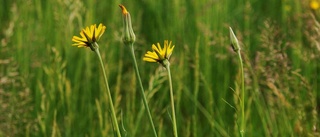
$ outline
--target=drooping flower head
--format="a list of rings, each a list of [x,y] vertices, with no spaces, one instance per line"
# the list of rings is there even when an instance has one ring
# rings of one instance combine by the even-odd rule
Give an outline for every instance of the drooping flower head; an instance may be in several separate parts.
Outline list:
[[[105,32],[106,26],[105,26],[100,23],[98,27],[96,27],[96,24],[89,26],[91,27],[86,27],[85,29],[81,30],[80,35],[82,37],[74,36],[73,35],[72,41],[75,42],[72,46],[83,47],[89,47],[93,50],[92,44],[95,42],[98,42],[100,38],[103,34]]]
[[[171,45],[171,41],[165,40],[164,42],[164,46],[162,49],[159,43],[157,43],[157,47],[154,43],[152,46],[152,50],[154,51],[150,52],[152,51],[147,51],[147,52],[144,57],[143,60],[149,62],[157,62],[163,65],[164,65],[163,62],[165,60],[169,60],[171,55],[174,48],[174,44],[172,47]]]

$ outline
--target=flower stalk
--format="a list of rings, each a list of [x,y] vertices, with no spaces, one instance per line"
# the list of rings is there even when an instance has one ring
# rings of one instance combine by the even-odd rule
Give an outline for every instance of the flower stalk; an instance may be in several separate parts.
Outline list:
[[[136,56],[135,58],[134,47],[132,43],[130,46],[131,54],[133,59],[135,71],[136,75],[138,79],[139,85],[141,90],[140,90],[141,92],[140,93],[142,97],[143,103],[147,111],[148,118],[150,123],[152,127],[153,132],[155,137],[157,137],[157,133],[153,122],[152,117],[150,110],[148,106],[148,104],[142,83],[141,78],[139,73],[139,69],[137,65]]]
[[[174,103],[174,99],[172,81],[170,69],[170,64],[169,60],[171,55],[174,48],[174,46],[171,47],[171,41],[165,40],[164,43],[164,48],[161,48],[160,44],[158,43],[157,42],[157,47],[154,43],[152,46],[153,51],[148,51],[145,55],[143,59],[144,61],[151,62],[155,62],[159,63],[164,67],[166,68],[168,75],[170,90],[170,95],[172,114],[172,121],[173,127],[174,137],[178,137],[177,127],[175,111]]]
[[[155,137],[157,137],[158,136],[153,122],[152,117],[148,104],[143,86],[140,75],[139,70],[136,59],[134,51],[134,47],[133,45],[135,41],[135,37],[136,38],[133,30],[132,27],[130,14],[123,5],[119,5],[119,6],[122,10],[123,18],[123,26],[124,24],[123,33],[123,42],[125,45],[130,47],[131,54],[134,64],[135,72],[139,83],[140,89],[140,94],[141,94],[144,106],[146,108],[149,121],[153,131]]]
[[[103,73],[105,85],[107,90],[107,94],[103,94],[107,96],[106,99],[110,101],[109,103],[111,111],[111,116],[113,123],[113,124],[115,127],[116,133],[118,137],[121,137],[121,135],[118,124],[114,107],[113,103],[109,86],[105,70],[103,62],[99,51],[99,47],[98,43],[97,43],[105,31],[106,27],[104,25],[100,24],[99,25],[97,28],[95,23],[94,25],[87,27],[80,32],[80,36],[82,37],[74,36],[73,35],[72,41],[75,42],[72,46],[82,47],[86,47],[89,48],[97,54],[101,67]]]
[[[110,90],[108,83],[108,82],[104,66],[99,50],[98,45],[95,41],[94,43],[95,47],[97,47],[94,51],[97,55],[98,56],[101,67],[103,73],[105,85],[107,89],[107,97],[109,101],[112,117],[113,122],[115,126],[117,135],[119,137],[121,137],[121,135],[117,120],[115,111],[111,95]]]
[[[166,58],[163,62],[164,65],[167,71],[168,75],[169,82],[170,92],[171,107],[172,115],[172,123],[173,127],[174,137],[178,137],[177,128],[176,117],[175,112],[174,99],[173,90],[172,81],[170,67],[170,63]]]
[[[245,129],[245,104],[244,102],[245,98],[245,94],[244,90],[245,90],[244,80],[244,76],[243,61],[242,59],[240,49],[241,51],[240,45],[237,38],[236,37],[231,27],[229,27],[230,33],[231,45],[233,49],[237,54],[238,56],[238,60],[240,65],[241,75],[241,98],[240,102],[241,112],[241,118],[240,133],[241,137],[244,137]]]

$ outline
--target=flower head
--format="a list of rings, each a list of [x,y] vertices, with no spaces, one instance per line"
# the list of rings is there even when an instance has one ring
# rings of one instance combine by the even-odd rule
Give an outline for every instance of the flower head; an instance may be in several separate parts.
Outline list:
[[[125,45],[132,44],[134,43],[136,37],[135,36],[133,29],[132,30],[131,18],[130,14],[123,5],[119,5],[120,9],[121,8],[123,16],[123,26],[124,24],[123,33],[123,39],[122,39]]]
[[[310,8],[314,10],[315,10],[319,9],[320,5],[318,0],[311,0],[310,4]]]
[[[165,65],[163,63],[164,60],[169,60],[171,55],[174,48],[174,44],[172,47],[171,45],[171,41],[165,40],[164,43],[164,48],[162,49],[159,43],[157,43],[157,47],[154,43],[152,46],[153,51],[151,52],[152,51],[147,51],[147,52],[144,57],[143,60],[149,62],[157,62],[163,64],[161,65]]]
[[[100,38],[103,34],[105,32],[106,26],[105,26],[100,23],[98,27],[96,27],[96,24],[92,25],[89,27],[87,27],[80,32],[81,37],[75,36],[73,36],[72,41],[75,42],[72,46],[83,47],[90,47],[92,50],[92,43],[97,42],[98,42]]]

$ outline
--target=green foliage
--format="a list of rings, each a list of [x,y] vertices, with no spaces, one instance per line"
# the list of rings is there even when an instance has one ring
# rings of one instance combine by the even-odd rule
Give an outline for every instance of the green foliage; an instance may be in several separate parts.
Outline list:
[[[105,89],[101,69],[96,56],[90,49],[72,47],[71,37],[79,34],[80,30],[88,25],[102,23],[108,28],[99,41],[100,51],[105,64],[112,95],[118,119],[128,136],[153,136],[139,93],[129,47],[124,46],[121,40],[122,30],[122,14],[118,4],[124,4],[131,15],[133,27],[136,35],[135,52],[150,108],[159,137],[173,136],[170,109],[169,87],[165,70],[160,66],[142,61],[142,57],[152,44],[170,39],[175,46],[170,62],[175,97],[178,134],[183,137],[196,136],[200,137],[213,136],[239,136],[240,103],[240,73],[236,55],[230,46],[229,26],[232,27],[241,45],[245,75],[245,116],[246,125],[245,136],[319,136],[320,77],[320,27],[319,22],[320,12],[311,10],[308,1],[282,0],[259,1],[255,0],[199,0],[127,1],[33,0],[17,0],[13,1],[1,1],[0,17],[1,21],[0,70],[0,136],[37,136],[41,137],[56,136],[70,137],[79,136],[114,136],[108,101],[104,95]]]

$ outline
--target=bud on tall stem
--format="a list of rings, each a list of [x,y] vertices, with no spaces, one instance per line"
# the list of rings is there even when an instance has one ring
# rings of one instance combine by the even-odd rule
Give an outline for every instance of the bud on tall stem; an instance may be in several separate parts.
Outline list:
[[[231,44],[232,47],[235,52],[239,51],[241,49],[237,38],[234,33],[231,27],[229,27],[230,32],[230,36]]]
[[[134,32],[132,28],[131,19],[130,13],[129,13],[123,5],[119,5],[119,6],[122,10],[123,18],[123,26],[124,24],[123,33],[123,37],[122,39],[125,45],[132,44],[134,43],[136,38]]]

